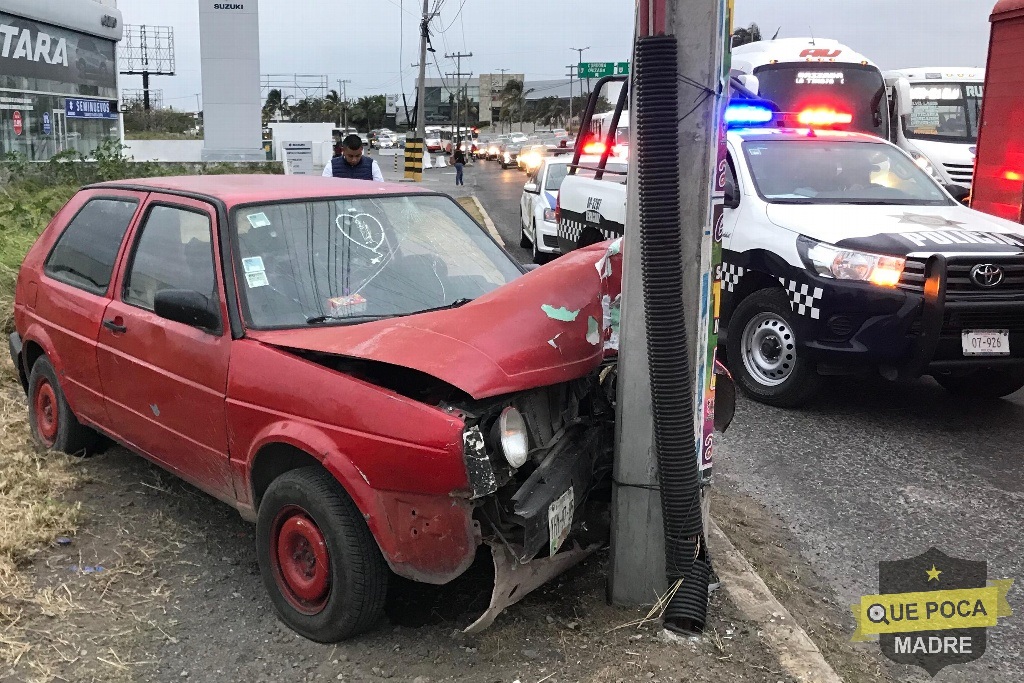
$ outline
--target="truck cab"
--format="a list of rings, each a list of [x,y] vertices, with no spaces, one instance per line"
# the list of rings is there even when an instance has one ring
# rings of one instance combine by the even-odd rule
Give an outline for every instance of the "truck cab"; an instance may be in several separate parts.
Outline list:
[[[891,140],[914,158],[915,162],[944,185],[957,184],[969,190],[973,179],[975,154],[981,117],[985,75],[984,69],[961,67],[923,67],[889,71],[884,74],[892,103]]]

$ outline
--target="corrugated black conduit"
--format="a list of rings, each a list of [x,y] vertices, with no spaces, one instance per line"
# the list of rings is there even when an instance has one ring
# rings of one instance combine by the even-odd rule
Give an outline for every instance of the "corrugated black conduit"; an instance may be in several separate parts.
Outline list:
[[[666,552],[666,573],[670,587],[681,579],[685,580],[664,611],[664,626],[672,631],[687,632],[702,628],[706,614],[709,567],[702,559],[694,562],[703,530],[693,415],[693,386],[685,324],[687,313],[683,298],[684,267],[680,237],[682,228],[680,204],[678,124],[680,113],[676,38],[671,36],[639,37],[635,49],[635,73],[638,182],[642,255],[642,279],[647,310],[646,325],[652,396],[654,439],[659,472]]]

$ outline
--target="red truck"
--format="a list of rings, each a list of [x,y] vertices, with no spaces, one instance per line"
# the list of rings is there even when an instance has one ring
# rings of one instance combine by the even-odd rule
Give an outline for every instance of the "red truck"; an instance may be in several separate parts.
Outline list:
[[[992,27],[981,117],[971,201],[972,208],[1009,220],[1024,223],[1024,113],[1024,100],[1020,94],[1024,79],[1024,0],[999,0],[991,15]]]

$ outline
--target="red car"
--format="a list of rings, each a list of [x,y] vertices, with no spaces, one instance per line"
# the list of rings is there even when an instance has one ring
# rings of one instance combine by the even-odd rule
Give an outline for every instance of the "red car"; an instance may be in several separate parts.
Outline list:
[[[529,273],[517,263],[448,196],[404,186],[313,177],[248,175],[165,178],[102,183],[84,188],[59,212],[29,252],[19,273],[10,350],[27,391],[32,434],[46,448],[73,453],[90,451],[100,435],[124,445],[239,510],[256,523],[258,559],[266,587],[282,620],[303,636],[326,643],[370,629],[380,620],[391,572],[423,583],[447,583],[468,569],[481,543],[491,545],[503,587],[477,627],[487,626],[501,608],[594,549],[605,529],[613,434],[620,256],[605,244],[577,251]]]

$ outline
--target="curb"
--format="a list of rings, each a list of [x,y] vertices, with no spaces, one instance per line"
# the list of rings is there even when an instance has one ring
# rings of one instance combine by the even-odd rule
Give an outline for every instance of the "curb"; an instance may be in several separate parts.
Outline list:
[[[841,679],[826,661],[818,647],[782,604],[775,598],[759,575],[718,526],[715,520],[708,518],[709,542],[715,550],[713,554],[714,567],[728,596],[744,616],[759,625],[764,641],[776,655],[782,668],[800,683],[843,683]]]
[[[484,219],[485,227],[494,239],[503,247],[507,246],[504,242],[495,225],[482,205],[475,195],[470,195],[471,198],[480,212]]]

